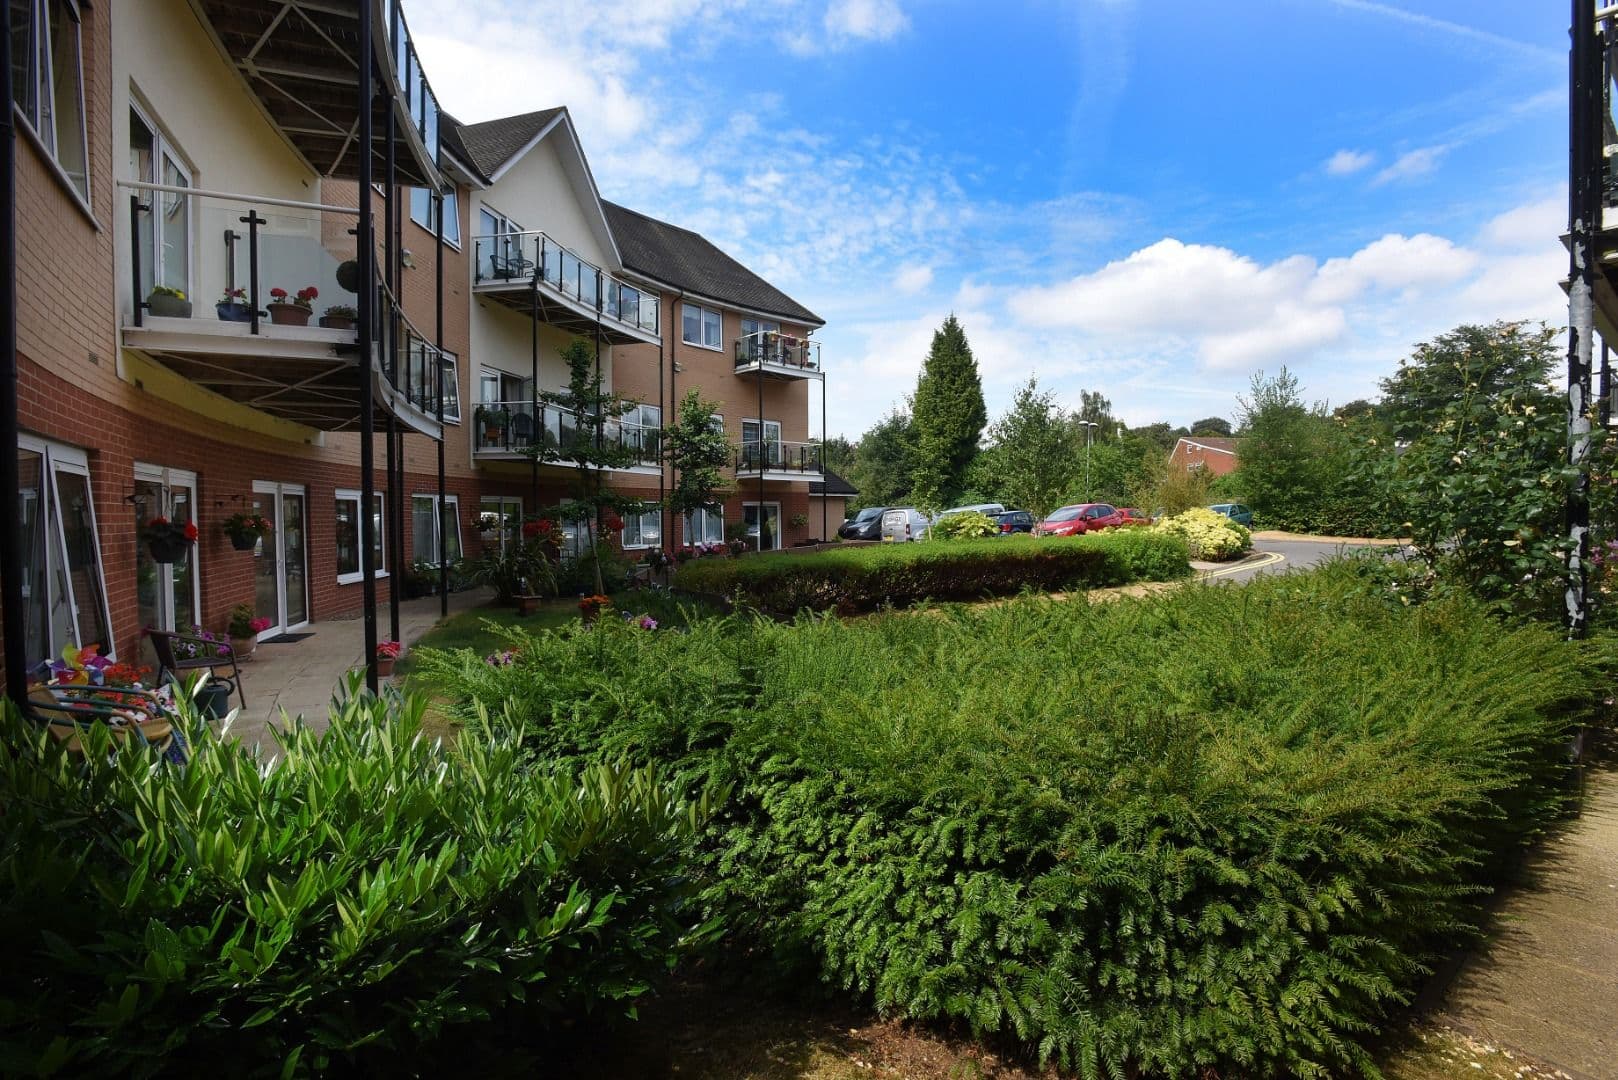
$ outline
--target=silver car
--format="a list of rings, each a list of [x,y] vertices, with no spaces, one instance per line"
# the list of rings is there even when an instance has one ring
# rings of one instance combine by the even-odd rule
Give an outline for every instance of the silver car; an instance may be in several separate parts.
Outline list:
[[[914,508],[896,508],[885,511],[882,517],[881,540],[885,542],[903,542],[926,539],[930,523],[926,516]]]

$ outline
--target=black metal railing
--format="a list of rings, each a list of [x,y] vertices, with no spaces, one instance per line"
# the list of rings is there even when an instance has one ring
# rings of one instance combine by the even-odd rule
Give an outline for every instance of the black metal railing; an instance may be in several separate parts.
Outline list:
[[[474,238],[474,275],[477,283],[534,284],[537,272],[539,285],[599,312],[611,321],[655,335],[660,331],[660,295],[629,283],[592,264],[541,231],[495,233]]]
[[[822,473],[821,458],[821,444],[812,442],[792,442],[766,439],[745,441],[735,448],[733,466],[738,474],[769,472],[786,472],[808,474]]]
[[[737,338],[735,349],[735,368],[739,370],[767,367],[783,369],[789,372],[820,373],[820,343],[809,339],[786,334],[779,331],[760,331]]]
[[[553,405],[528,401],[482,402],[474,412],[474,450],[480,453],[525,453],[537,448],[565,454],[567,450],[594,438],[589,424],[581,424],[573,412]],[[601,436],[608,444],[630,450],[636,466],[657,466],[662,457],[662,431],[658,427],[607,419]]]

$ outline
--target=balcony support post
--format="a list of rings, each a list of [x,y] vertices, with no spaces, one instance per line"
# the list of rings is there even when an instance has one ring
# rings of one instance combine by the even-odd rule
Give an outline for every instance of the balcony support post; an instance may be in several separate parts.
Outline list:
[[[397,195],[397,122],[391,103],[386,113],[384,164],[384,237],[385,277],[390,306],[389,323],[391,327],[388,362],[389,381],[397,392],[403,386],[408,399],[411,372],[400,379],[400,347],[402,335],[399,239],[399,211]],[[386,427],[387,512],[391,520],[385,534],[388,548],[388,560],[395,568],[388,581],[390,641],[400,642],[400,583],[403,576],[402,512],[403,482],[402,442],[397,417],[390,410]],[[442,502],[438,506],[441,533]],[[443,544],[441,540],[439,558],[444,559]]]
[[[257,213],[255,208],[250,208],[248,215],[239,220],[248,225],[249,257],[249,280],[250,334],[257,336],[260,332],[260,318],[261,288],[259,259],[258,226],[267,223],[267,219],[261,218]]]
[[[1594,288],[1597,272],[1594,239],[1600,228],[1603,162],[1599,125],[1604,84],[1602,44],[1588,0],[1572,0],[1570,67],[1569,286],[1569,322],[1567,376],[1567,462],[1575,471],[1567,493],[1566,512],[1567,545],[1565,623],[1569,637],[1583,637],[1587,629],[1587,564],[1590,517],[1590,479],[1585,468],[1591,441],[1591,377],[1594,325]]]
[[[130,198],[132,302],[133,320],[137,328],[143,326],[144,312],[148,305],[141,295],[142,267],[139,242],[141,213],[148,209],[148,205],[141,202],[138,194],[131,194]]]
[[[374,414],[372,371],[377,319],[373,306],[376,302],[372,205],[373,148],[372,143],[373,90],[372,3],[359,4],[360,60],[357,73],[358,123],[358,231],[356,245],[359,285],[357,306],[360,427],[359,431],[361,484],[360,553],[362,580],[362,616],[367,688],[374,694],[378,690],[375,562],[374,549]]]
[[[544,239],[542,235],[536,242],[536,253],[539,259],[531,279],[530,295],[531,305],[531,398],[532,439],[529,448],[530,458],[531,512],[538,512],[540,504],[539,469],[538,448],[541,442],[539,427],[543,419],[540,413],[538,396],[539,368],[539,281],[544,269]]]
[[[762,552],[764,548],[765,498],[765,448],[766,442],[764,404],[764,378],[762,360],[754,376],[757,385],[758,421],[758,503],[756,511],[757,533],[757,550]]]
[[[439,436],[436,447],[437,465],[437,486],[439,506],[445,502],[446,466],[444,429],[445,367],[443,360],[444,290],[444,198],[442,193],[435,193],[435,346],[438,350],[435,381],[437,404],[436,415],[439,425]],[[440,566],[440,605],[441,617],[448,617],[449,566],[445,563]]]
[[[822,435],[819,451],[819,468],[822,486],[822,535],[820,540],[823,545],[829,541],[828,524],[829,479],[827,473],[827,449],[829,442],[828,416],[826,382],[822,373],[821,385],[822,389]],[[808,349],[805,343],[805,358],[807,359]]]
[[[0,34],[0,68],[5,74],[0,92],[0,383],[7,391],[0,394],[0,448],[5,459],[0,464],[0,628],[3,632],[6,693],[19,708],[24,708],[27,696],[27,622],[23,596],[23,541],[20,508],[20,480],[17,340],[17,283],[14,89],[12,77],[12,34]]]

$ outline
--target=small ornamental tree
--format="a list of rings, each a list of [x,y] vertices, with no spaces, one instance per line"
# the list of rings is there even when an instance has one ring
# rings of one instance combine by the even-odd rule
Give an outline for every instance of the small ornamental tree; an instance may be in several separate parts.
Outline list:
[[[631,467],[643,456],[641,450],[622,437],[618,420],[638,405],[616,393],[604,391],[598,353],[583,338],[574,338],[559,352],[570,373],[567,390],[539,393],[540,402],[558,408],[571,423],[571,431],[564,426],[561,439],[551,445],[543,438],[526,452],[542,462],[573,465],[574,496],[549,510],[557,519],[584,527],[593,556],[603,530],[642,509],[640,500],[618,494],[605,487],[606,471]],[[600,557],[592,557],[596,593],[605,593]]]
[[[715,404],[705,399],[693,388],[681,400],[675,424],[664,432],[664,457],[674,473],[674,479],[664,498],[664,506],[674,514],[683,515],[713,507],[724,490],[723,470],[729,460],[730,449],[722,424],[716,422]]]
[[[949,505],[965,487],[967,469],[977,454],[987,415],[980,375],[964,330],[952,314],[936,332],[922,370],[912,404],[916,453],[912,497],[920,507],[937,508]]]
[[[1011,408],[989,428],[990,447],[983,452],[973,470],[977,489],[1042,518],[1058,506],[1083,469],[1082,444],[1075,444],[1074,430],[1050,391],[1041,389],[1033,376],[1015,394]]]

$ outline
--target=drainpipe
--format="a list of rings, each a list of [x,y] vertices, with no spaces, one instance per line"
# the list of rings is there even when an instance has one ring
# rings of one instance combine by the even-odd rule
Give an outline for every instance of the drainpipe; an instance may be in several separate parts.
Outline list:
[[[659,360],[658,369],[659,382],[658,391],[660,414],[663,418],[663,426],[659,436],[658,450],[659,464],[659,488],[660,544],[666,551],[672,551],[673,543],[669,512],[666,502],[669,467],[664,455],[667,445],[664,436],[671,419],[677,421],[674,408],[666,398],[663,361],[663,342],[660,334],[658,349]],[[638,307],[636,325],[640,324]],[[665,570],[665,585],[667,582],[667,574]]]
[[[828,529],[828,516],[829,482],[827,474],[827,448],[829,441],[826,377],[821,366],[822,406],[822,439],[820,452],[821,460],[822,484],[822,531],[821,544],[829,542]]]
[[[764,464],[765,456],[764,377],[764,334],[760,330],[760,350],[758,354],[758,369],[755,374],[758,396],[758,504],[756,510],[757,536],[757,551],[764,551],[765,495]],[[745,439],[744,441],[744,461],[745,459]]]
[[[678,374],[677,347],[675,341],[670,339],[668,349],[669,368],[668,373],[669,403],[673,407],[678,400],[677,375]],[[666,328],[668,324],[681,325],[678,318],[680,307],[683,302],[684,293],[682,289],[671,301],[668,320],[660,322],[660,331],[666,336],[669,332]],[[686,545],[691,543],[691,537],[682,535],[681,539]],[[673,479],[673,469],[671,464],[669,472],[671,483]],[[660,393],[662,376],[660,363]]]
[[[1587,629],[1587,558],[1589,542],[1589,477],[1584,467],[1590,446],[1590,400],[1594,326],[1593,293],[1596,272],[1593,240],[1600,227],[1602,161],[1597,129],[1599,97],[1603,88],[1601,41],[1595,27],[1589,0],[1572,0],[1570,72],[1569,286],[1569,342],[1567,368],[1567,462],[1576,472],[1567,494],[1566,521],[1568,545],[1565,623],[1569,637],[1582,637]]]
[[[361,46],[361,61],[358,67],[358,162],[359,212],[356,255],[359,268],[358,314],[361,502],[360,529],[364,647],[367,686],[373,694],[378,688],[376,658],[377,635],[373,513],[374,499],[374,411],[371,368],[375,329],[375,278],[372,210],[372,128],[373,94],[372,3],[360,3],[358,35]]]
[[[387,418],[386,443],[386,462],[388,495],[387,510],[395,525],[386,532],[390,555],[396,570],[388,579],[390,640],[398,641],[400,637],[400,582],[404,574],[398,560],[402,553],[398,525],[403,519],[399,513],[402,496],[402,449],[397,418],[391,410]],[[393,305],[401,306],[401,277],[397,244],[399,218],[396,152],[396,119],[394,109],[387,109],[385,164],[385,234],[386,278]],[[396,392],[400,385],[400,351],[401,321],[390,310],[389,359],[389,379]],[[367,504],[364,512],[371,513],[371,506]]]
[[[0,624],[3,628],[6,694],[22,709],[27,693],[26,613],[23,604],[21,568],[23,561],[20,507],[20,463],[18,454],[19,416],[16,391],[18,376],[16,344],[15,131],[11,33],[0,34],[0,70],[4,75],[0,98],[0,384],[8,391],[0,394],[0,516],[5,517],[0,529]]]
[[[435,300],[436,306],[435,347],[439,350],[435,383],[437,402],[437,418],[439,425],[439,437],[437,441],[437,475],[438,503],[441,508],[445,503],[445,486],[444,382],[445,374],[442,360],[444,309],[444,214],[445,202],[442,193],[435,193],[436,220],[435,231]],[[449,566],[444,561],[440,568],[440,601],[441,617],[448,617]],[[435,161],[440,160],[442,140],[435,156]]]
[[[545,239],[543,235],[536,239],[536,261],[531,283],[531,443],[530,448],[531,512],[538,512],[540,504],[539,463],[537,450],[542,441],[539,428],[544,420],[540,412],[538,395],[539,367],[539,281],[545,270]]]

